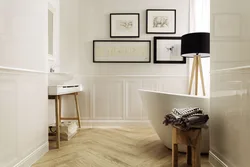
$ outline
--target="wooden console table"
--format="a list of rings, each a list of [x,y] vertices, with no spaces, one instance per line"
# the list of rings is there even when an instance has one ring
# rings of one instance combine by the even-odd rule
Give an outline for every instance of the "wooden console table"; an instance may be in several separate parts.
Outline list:
[[[80,115],[80,111],[79,107],[78,96],[79,92],[75,92],[75,93],[64,94],[58,95],[50,95],[49,94],[48,99],[52,99],[55,100],[55,108],[56,124],[56,137],[57,147],[59,150],[60,146],[60,132],[61,120],[78,120],[79,129],[80,127],[81,129]],[[73,95],[75,100],[76,109],[77,115],[78,116],[74,118],[70,118],[62,117],[61,110],[62,109],[61,104],[61,97],[68,95]]]

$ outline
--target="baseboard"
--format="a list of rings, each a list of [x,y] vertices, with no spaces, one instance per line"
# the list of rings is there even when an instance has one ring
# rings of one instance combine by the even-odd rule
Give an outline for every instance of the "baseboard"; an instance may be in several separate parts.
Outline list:
[[[82,127],[83,128],[119,128],[129,126],[151,126],[149,121],[147,120],[129,120],[83,120],[81,121]]]
[[[44,154],[48,152],[48,147],[49,145],[47,141],[46,143],[45,143],[30,154],[22,160],[17,164],[13,167],[29,167],[41,158]]]
[[[209,160],[211,164],[215,167],[228,167],[226,164],[213,153],[210,151],[209,152]]]

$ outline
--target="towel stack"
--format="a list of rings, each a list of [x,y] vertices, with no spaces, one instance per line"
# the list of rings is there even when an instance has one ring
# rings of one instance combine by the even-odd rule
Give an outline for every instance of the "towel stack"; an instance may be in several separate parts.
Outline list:
[[[197,107],[190,107],[188,108],[182,108],[178,109],[174,108],[171,113],[166,115],[163,124],[167,125],[166,126],[170,124],[182,130],[188,130],[192,128],[202,128],[206,127],[206,124],[209,118],[208,115],[203,113],[203,110]]]

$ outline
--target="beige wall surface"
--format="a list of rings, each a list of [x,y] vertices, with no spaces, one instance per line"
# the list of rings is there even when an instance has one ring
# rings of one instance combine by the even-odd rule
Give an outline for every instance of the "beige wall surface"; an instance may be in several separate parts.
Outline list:
[[[237,1],[231,0],[211,0],[211,107],[210,132],[211,142],[210,149],[211,161],[216,165],[232,167],[248,167],[250,163],[249,154],[250,146],[249,141],[250,137],[250,133],[249,129],[250,125],[250,116],[249,112],[250,104],[250,98],[249,94],[250,88],[250,55],[249,57],[250,49],[250,28],[249,30],[250,22],[249,18],[250,14],[249,8],[250,2],[247,0],[241,0]]]

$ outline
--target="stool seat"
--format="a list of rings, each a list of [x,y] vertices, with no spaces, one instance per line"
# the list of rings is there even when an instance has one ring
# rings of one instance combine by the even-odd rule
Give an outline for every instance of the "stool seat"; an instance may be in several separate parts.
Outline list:
[[[187,163],[188,165],[192,165],[192,167],[201,167],[200,154],[201,135],[202,131],[201,128],[193,129],[191,129],[187,131],[183,131],[177,128],[173,127],[172,132],[172,167],[178,167],[178,144],[182,144],[187,145]]]

